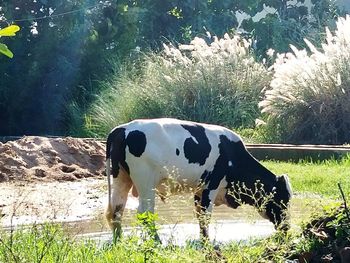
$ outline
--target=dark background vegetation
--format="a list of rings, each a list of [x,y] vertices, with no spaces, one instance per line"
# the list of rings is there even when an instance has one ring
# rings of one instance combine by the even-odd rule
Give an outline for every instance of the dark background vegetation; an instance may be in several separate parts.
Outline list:
[[[3,56],[0,59],[0,135],[69,135],[82,136],[86,135],[80,127],[86,125],[90,106],[105,87],[100,83],[117,75],[118,68],[114,65],[130,64],[137,68],[138,64],[138,48],[142,51],[159,51],[164,43],[188,43],[196,36],[205,36],[207,32],[220,37],[225,33],[236,33],[238,24],[235,15],[236,11],[244,12],[252,16],[264,9],[264,5],[276,8],[277,13],[268,15],[256,23],[251,19],[245,20],[238,30],[243,35],[252,39],[257,61],[262,61],[266,55],[266,50],[271,48],[279,52],[289,51],[289,43],[301,48],[304,46],[303,38],[307,37],[319,44],[325,25],[331,25],[340,12],[330,1],[324,0],[311,1],[315,4],[312,9],[313,19],[308,16],[306,7],[288,6],[285,0],[251,0],[247,1],[233,0],[216,0],[200,1],[194,0],[176,1],[164,0],[129,1],[63,0],[46,0],[26,1],[14,0],[1,2],[1,28],[13,23],[19,25],[21,29],[14,38],[1,40],[8,45],[15,55],[11,60]]]

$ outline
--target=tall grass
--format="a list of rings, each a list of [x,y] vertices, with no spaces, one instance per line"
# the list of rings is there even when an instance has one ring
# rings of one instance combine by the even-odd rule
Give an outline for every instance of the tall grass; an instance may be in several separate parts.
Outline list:
[[[263,64],[256,62],[252,54],[249,42],[237,36],[232,38],[227,35],[221,39],[215,38],[209,45],[203,38],[196,38],[188,45],[181,45],[177,48],[172,45],[164,45],[164,49],[160,54],[150,53],[145,55],[139,69],[131,68],[121,70],[115,78],[106,84],[106,88],[92,108],[91,115],[94,125],[91,130],[97,134],[104,135],[115,125],[137,118],[172,117],[182,118],[197,121],[215,123],[233,127],[253,127],[256,119],[260,114],[258,103],[260,99],[261,90],[269,83],[270,77],[269,73]]]
[[[204,255],[198,251],[193,247],[179,247],[171,246],[164,248],[158,243],[151,239],[145,240],[141,240],[138,236],[134,235],[126,237],[121,240],[114,246],[107,244],[103,245],[91,240],[84,239],[73,237],[60,226],[56,224],[48,224],[44,225],[34,225],[34,226],[16,230],[10,233],[6,232],[0,232],[0,262],[38,262],[52,263],[81,262],[87,263],[104,262],[194,262],[193,259],[197,262],[204,262]]]
[[[309,53],[305,50],[299,50],[291,45],[292,53],[284,54],[279,54],[274,65],[274,75],[270,87],[266,92],[264,100],[260,104],[262,111],[269,115],[268,124],[273,135],[283,142],[302,143],[322,143],[329,144],[350,142],[350,136],[350,42],[350,16],[348,15],[344,18],[339,18],[336,24],[337,28],[333,35],[326,27],[326,41],[320,50],[316,49],[308,40],[304,40],[309,48]]]
[[[235,262],[239,263],[252,262],[285,262],[286,256],[292,244],[292,235],[283,236],[278,233],[270,238],[266,239],[259,239],[242,242],[233,242],[216,246],[210,243],[202,244],[194,241],[190,241],[184,246],[178,246],[170,244],[165,246],[151,239],[142,239],[135,235],[125,237],[113,245],[107,243],[101,244],[91,240],[84,240],[75,238],[71,236],[58,225],[48,225],[44,226],[35,226],[26,230],[17,230],[11,234],[5,233],[0,233],[0,262],[20,262],[71,263],[80,262],[88,263],[103,262],[130,262],[141,263],[154,262],[171,263],[176,262],[180,263],[201,262]],[[274,247],[273,251],[270,247]]]

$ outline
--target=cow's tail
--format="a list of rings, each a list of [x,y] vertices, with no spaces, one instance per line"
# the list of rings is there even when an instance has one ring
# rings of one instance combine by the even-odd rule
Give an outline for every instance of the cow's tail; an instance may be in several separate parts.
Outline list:
[[[111,136],[108,136],[107,140],[106,149],[106,163],[105,165],[108,189],[108,208],[106,208],[110,211],[112,211],[112,204],[111,181],[111,159],[112,141]]]
[[[111,204],[111,169],[110,165],[111,163],[110,158],[107,158],[106,161],[106,171],[108,187],[108,206],[112,205]]]

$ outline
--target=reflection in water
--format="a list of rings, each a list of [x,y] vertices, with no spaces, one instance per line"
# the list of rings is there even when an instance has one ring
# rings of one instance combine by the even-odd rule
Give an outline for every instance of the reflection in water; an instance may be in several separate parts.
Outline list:
[[[163,224],[197,223],[197,220],[194,213],[194,207],[193,198],[191,194],[184,194],[180,195],[172,196],[164,202],[163,202],[157,197],[155,210],[159,217],[158,223]],[[212,218],[213,223],[217,220],[243,220],[250,222],[255,221],[261,219],[259,215],[252,207],[248,206],[242,206],[237,209],[233,209],[223,205],[222,206],[214,207]],[[138,199],[134,197],[129,197],[124,214],[123,221],[123,225],[130,225],[134,221],[138,204]]]
[[[172,196],[164,203],[157,197],[155,210],[159,217],[158,224],[198,223],[194,213],[194,209],[193,198],[191,194],[182,194],[184,195]],[[298,195],[291,200],[290,213],[291,221],[292,225],[296,225],[300,223],[300,220],[305,219],[314,212],[321,210],[323,206],[330,202],[334,201],[330,199],[325,199],[320,196],[310,195]],[[253,223],[256,221],[265,221],[269,224],[269,221],[262,218],[253,207],[246,205],[233,209],[223,205],[222,206],[214,207],[211,221],[214,223],[219,220],[240,221],[248,223]],[[134,222],[138,203],[137,198],[131,197],[128,201],[123,220],[123,224],[129,226]]]
[[[224,242],[241,240],[245,240],[256,237],[266,237],[275,232],[273,225],[267,220],[262,219],[257,212],[251,206],[243,206],[236,209],[232,209],[225,206],[214,207],[213,214],[209,231],[209,235],[212,241],[217,242]],[[159,228],[159,234],[163,244],[172,243],[172,244],[183,245],[189,240],[199,240],[199,227],[194,214],[193,197],[189,194],[178,196],[172,196],[164,204],[159,198],[156,203],[156,211],[159,218],[157,222]],[[320,209],[321,198],[315,198],[300,197],[292,199],[291,210],[291,219],[293,227],[300,222],[299,220],[312,212]],[[124,233],[127,235],[135,231],[134,225],[136,212],[138,204],[138,200],[133,198],[128,200],[127,208],[123,219]],[[105,232],[94,233],[83,236],[102,242],[111,241],[111,232],[104,228]]]
[[[209,230],[209,235],[212,242],[217,243],[227,242],[232,241],[247,240],[254,237],[254,238],[259,237],[260,238],[265,237],[271,235],[274,231],[273,225],[265,221],[257,221],[254,223],[248,223],[239,221],[223,220],[222,221],[218,221],[210,225]],[[180,245],[185,245],[188,240],[199,240],[199,228],[198,224],[180,224],[178,225],[162,225],[159,233],[163,244],[169,243]]]
[[[257,221],[254,223],[250,223],[239,221],[223,220],[209,225],[209,234],[210,238],[213,243],[223,243],[233,241],[247,240],[251,238],[261,238],[269,236],[275,231],[272,224],[266,221]],[[175,245],[184,246],[187,242],[199,240],[199,228],[198,224],[192,223],[182,223],[180,224],[174,224],[160,225],[158,232],[163,245],[171,244]],[[106,242],[111,242],[112,236],[108,230],[107,232],[90,233],[81,235],[79,236],[85,239],[95,240],[99,244],[103,244]],[[123,235],[137,234],[141,230],[136,230],[132,227],[125,227],[123,231]]]

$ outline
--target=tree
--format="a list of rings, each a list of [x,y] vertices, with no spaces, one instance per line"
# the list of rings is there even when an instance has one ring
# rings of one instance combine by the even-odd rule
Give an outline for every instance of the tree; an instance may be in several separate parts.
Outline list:
[[[163,42],[188,43],[196,36],[206,37],[206,31],[221,38],[226,32],[234,32],[238,25],[235,13],[240,12],[253,16],[268,6],[274,7],[278,14],[268,16],[257,22],[250,19],[241,25],[247,35],[255,39],[257,53],[264,57],[266,49],[271,48],[285,52],[290,41],[295,44],[305,36],[304,28],[308,29],[305,13],[305,8],[299,6],[291,7],[286,0],[200,0],[77,0],[15,0],[1,2],[0,21],[10,24],[14,22],[22,28],[16,38],[8,38],[4,41],[16,55],[11,63],[0,59],[0,135],[47,134],[63,135],[71,132],[70,123],[75,120],[82,120],[86,111],[102,89],[100,82],[110,78],[116,73],[110,61],[122,62],[129,61],[137,66],[136,51],[159,50]],[[328,17],[328,13],[323,12],[327,5],[316,4],[318,10],[316,21],[323,27],[322,21]],[[11,54],[6,46],[1,45],[2,53]],[[329,0],[311,0],[318,3],[329,2]],[[73,109],[77,109],[74,114],[66,114]]]

